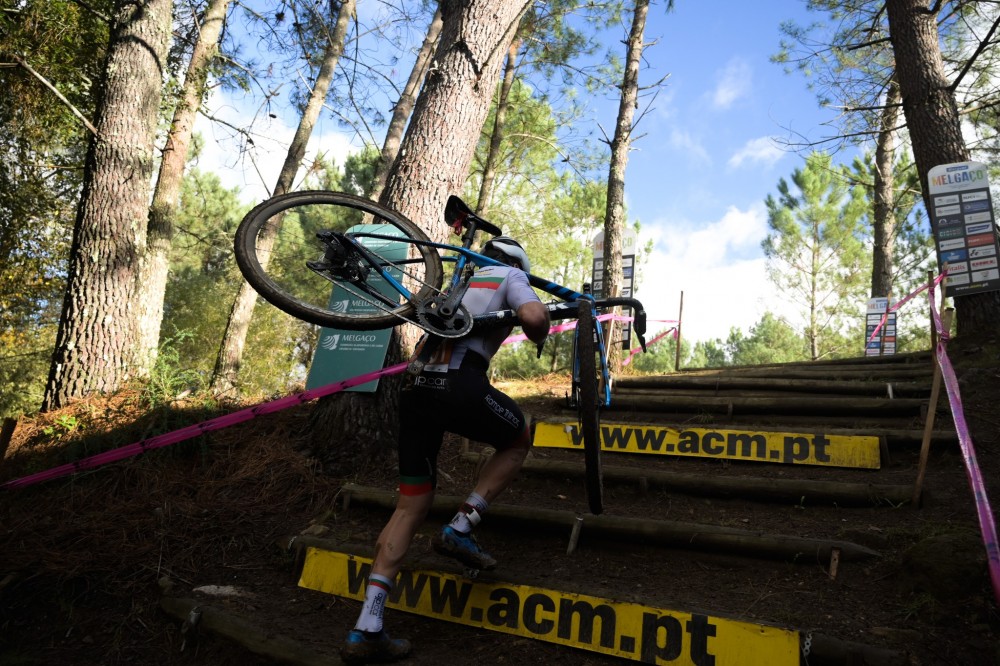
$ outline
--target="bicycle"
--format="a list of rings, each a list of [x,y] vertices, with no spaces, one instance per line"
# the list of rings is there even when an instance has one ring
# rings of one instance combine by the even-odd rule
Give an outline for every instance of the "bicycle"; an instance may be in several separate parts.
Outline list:
[[[476,267],[504,264],[471,250],[478,233],[501,236],[501,228],[476,215],[459,197],[450,196],[444,211],[445,220],[462,239],[462,245],[434,242],[417,226],[399,213],[370,200],[341,192],[304,191],[278,195],[258,205],[242,219],[235,237],[235,257],[242,274],[259,295],[279,309],[305,322],[336,329],[371,330],[390,328],[408,321],[429,333],[431,341],[464,336],[481,327],[509,325],[517,316],[512,310],[500,310],[473,317],[460,303]],[[625,297],[595,300],[586,284],[582,293],[528,273],[530,285],[561,300],[547,303],[551,320],[578,318],[574,336],[570,405],[576,408],[585,452],[586,487],[589,507],[594,515],[603,512],[603,486],[601,460],[600,410],[611,404],[611,382],[602,327],[598,322],[599,311],[620,306],[633,308],[633,328],[645,352],[645,312],[639,300]],[[418,373],[434,345],[425,343],[423,354],[412,362],[409,371]],[[447,285],[443,288],[443,262],[454,262]],[[331,293],[331,283],[340,288]]]

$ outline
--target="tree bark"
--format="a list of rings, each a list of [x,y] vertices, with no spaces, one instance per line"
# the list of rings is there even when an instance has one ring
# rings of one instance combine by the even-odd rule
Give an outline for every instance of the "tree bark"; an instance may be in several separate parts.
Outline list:
[[[631,144],[635,110],[638,104],[639,70],[643,49],[644,32],[649,6],[649,0],[637,0],[627,47],[625,70],[615,131],[610,146],[611,150],[604,229],[604,259],[601,295],[606,298],[620,296],[623,282],[622,265],[623,237],[626,220],[624,200],[625,176]],[[607,333],[605,337],[610,368],[613,373],[620,372],[622,360],[621,346],[615,342],[616,332],[621,330],[620,323],[610,319],[605,326]]]
[[[873,253],[871,297],[888,297],[892,293],[894,272],[894,251],[896,231],[895,200],[895,179],[893,170],[895,165],[895,129],[898,122],[900,96],[897,83],[894,78],[889,84],[878,137],[875,156],[873,222]]]
[[[450,229],[441,221],[448,196],[462,191],[500,74],[500,64],[527,5],[521,0],[443,0],[441,4],[442,26],[440,41],[397,157],[379,201],[422,227],[433,241],[446,241]],[[341,393],[320,401],[311,420],[314,448],[324,460],[348,463],[342,456],[350,456],[352,460],[376,460],[392,448],[398,411],[397,380],[381,382],[375,394]],[[389,362],[407,357],[417,338],[415,326],[398,327],[390,345]]]
[[[886,5],[891,41],[895,59],[904,113],[909,130],[925,204],[930,209],[927,177],[930,169],[939,165],[969,160],[969,153],[963,139],[956,102],[944,69],[935,14],[929,11],[926,0],[887,0]],[[968,336],[993,335],[1000,325],[1000,290],[955,297],[958,331]]]
[[[356,0],[345,0],[340,7],[335,27],[323,56],[320,70],[277,179],[271,196],[277,196],[291,190],[298,170],[304,157],[308,142],[329,90],[338,61],[343,52],[349,21],[355,12]],[[243,281],[235,299],[223,338],[210,386],[215,394],[227,393],[235,390],[253,308],[256,302],[257,294],[247,282]],[[266,268],[269,253],[281,221],[275,221],[257,237],[262,267]]]
[[[460,193],[467,177],[476,144],[484,123],[500,73],[499,67],[526,5],[520,0],[487,1],[483,0],[443,0],[441,6],[443,23],[440,43],[423,89],[418,99],[396,163],[379,202],[402,213],[423,228],[433,240],[445,240],[449,229],[440,221],[448,195]]]
[[[140,297],[138,358],[143,374],[148,374],[157,352],[163,315],[164,296],[166,288],[176,212],[195,120],[203,99],[210,66],[218,50],[218,44],[230,0],[211,0],[206,8],[188,66],[180,98],[176,107],[163,151],[147,226],[147,249],[141,266],[138,284]]]
[[[67,285],[57,339],[41,410],[57,408],[92,392],[113,392],[136,375],[138,332],[137,280],[140,257],[144,254],[155,136],[172,16],[172,3],[168,0],[117,2],[100,95],[95,114],[96,136],[91,139],[86,161],[84,180],[71,246]]]
[[[499,162],[499,154],[504,135],[506,117],[509,106],[509,94],[514,82],[517,64],[517,58],[521,42],[516,36],[508,48],[506,63],[497,101],[493,127],[487,156],[484,164],[482,178],[476,211],[478,215],[485,217],[489,212],[497,169]]]
[[[412,112],[420,85],[425,78],[433,51],[438,43],[442,27],[441,11],[439,7],[434,15],[403,92],[394,107],[392,117],[388,125],[379,163],[373,182],[373,186],[368,196],[374,200],[378,200],[385,185],[389,173],[397,157],[406,124]]]

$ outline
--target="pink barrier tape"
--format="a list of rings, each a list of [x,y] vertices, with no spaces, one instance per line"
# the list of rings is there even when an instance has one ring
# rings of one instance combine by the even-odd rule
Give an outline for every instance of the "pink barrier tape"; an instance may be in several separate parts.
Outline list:
[[[550,327],[548,334],[559,333],[575,329],[577,323],[575,319],[564,324],[557,325]],[[527,336],[523,334],[518,334],[510,336],[504,340],[502,344],[510,344],[527,340]],[[597,321],[605,321],[613,318],[620,321],[631,321],[630,317],[617,316],[612,314],[605,314],[597,317]]]
[[[678,335],[676,327],[671,327],[662,332],[645,343],[647,348],[654,344],[665,337],[672,332],[673,333],[673,337],[676,341]],[[641,346],[630,349],[628,358],[623,360],[622,364],[627,365],[631,362],[632,358],[637,354],[642,351],[642,347]]]
[[[929,291],[930,308],[940,334],[940,339],[936,347],[936,357],[939,363],[963,457],[967,475],[975,500],[978,520],[984,544],[987,552],[988,566],[995,601],[1000,602],[1000,550],[994,518],[981,471],[978,465],[974,447],[965,417],[956,375],[947,355],[945,346],[948,339],[948,332],[944,331],[934,304],[934,288]]]
[[[362,385],[383,377],[403,372],[407,366],[407,362],[396,365],[275,400],[163,434],[70,463],[3,483],[0,488],[20,488],[94,468],[140,454],[150,450],[167,446],[210,432],[250,420],[261,415],[273,413],[356,386]]]
[[[576,319],[563,324],[557,325],[550,327],[549,334],[559,333],[572,330],[576,327]],[[618,321],[633,321],[632,317],[618,315],[606,314],[598,317],[598,321],[605,321],[611,319]],[[509,337],[504,340],[503,344],[508,344],[525,341],[529,338],[523,334],[517,334]],[[675,320],[663,320],[651,319],[646,322],[671,323],[680,323]]]
[[[867,341],[872,342],[887,320],[888,314],[901,308],[907,302],[928,288],[933,292],[933,287],[939,284],[948,275],[946,270],[934,279],[931,285],[924,285],[915,290],[900,300],[894,305],[888,308],[886,312],[882,317],[880,321]]]
[[[322,397],[374,381],[379,378],[404,372],[408,364],[403,363],[295,394],[169,432],[60,466],[0,484],[0,488],[21,488],[45,481],[92,469],[155,449],[161,448],[217,430],[250,420],[258,416],[273,413]],[[572,329],[577,324],[573,322],[552,328],[549,332],[558,332]],[[606,314],[598,317],[599,322],[612,318],[630,321],[632,318]],[[520,335],[507,338],[503,344],[524,340],[526,336]]]

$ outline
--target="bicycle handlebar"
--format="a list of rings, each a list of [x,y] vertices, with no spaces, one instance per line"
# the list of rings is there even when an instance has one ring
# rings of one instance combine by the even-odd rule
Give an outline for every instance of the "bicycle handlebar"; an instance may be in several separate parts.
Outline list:
[[[619,297],[599,300],[594,301],[594,306],[597,310],[613,307],[630,307],[633,311],[633,327],[643,352],[647,351],[644,337],[646,332],[646,313],[640,301],[632,298]],[[473,330],[494,328],[506,325],[517,325],[517,316],[515,311],[508,309],[488,313],[473,318]],[[576,318],[580,301],[558,302],[546,304],[551,320],[559,320]]]

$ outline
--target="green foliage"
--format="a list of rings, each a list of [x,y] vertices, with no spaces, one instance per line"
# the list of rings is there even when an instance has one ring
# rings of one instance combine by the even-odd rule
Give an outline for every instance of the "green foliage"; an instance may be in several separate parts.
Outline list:
[[[842,334],[851,321],[863,316],[871,269],[868,228],[863,222],[866,209],[862,188],[849,188],[845,167],[835,167],[829,155],[816,152],[808,156],[804,167],[793,172],[791,184],[783,178],[778,183],[779,198],[768,195],[766,202],[770,232],[762,244],[767,261],[769,279],[800,309],[806,322],[806,337],[809,341],[811,358],[817,359],[829,354],[834,347],[826,343]]]
[[[893,242],[893,256],[892,295],[901,297],[926,280],[926,271],[935,267],[934,243],[922,203],[918,173],[908,151],[903,151],[896,161],[893,171],[894,185],[894,205],[893,214],[896,220]],[[875,166],[873,154],[869,151],[853,161],[851,172],[853,181],[864,193],[868,209],[874,210],[874,194]]]
[[[690,358],[684,363],[682,367],[689,368],[714,368],[723,367],[731,364],[726,355],[726,351],[721,340],[716,339],[696,342],[695,347]]]
[[[233,257],[232,242],[235,230],[248,207],[240,202],[236,191],[223,188],[217,176],[192,169],[185,175],[177,221],[177,233],[172,249],[170,277],[165,298],[163,331],[184,331],[170,339],[169,362],[186,369],[182,375],[167,374],[171,381],[198,387],[206,384],[212,374],[232,304],[242,279]],[[288,316],[263,302],[255,311],[248,334],[241,372],[242,388],[250,393],[263,394],[286,392],[290,386],[302,381],[315,344],[317,329]],[[283,233],[294,233],[298,221],[290,215],[283,227]],[[314,175],[329,184],[333,177],[323,168]]]
[[[89,134],[69,105],[87,117],[92,116],[96,83],[100,78],[107,27],[94,12],[71,0],[22,0],[0,11],[0,51],[6,64],[24,63],[0,68],[0,204],[0,416],[13,416],[39,408],[55,340],[65,283],[66,264]],[[89,5],[98,11],[110,13],[112,1],[97,0]],[[64,104],[40,79],[55,87],[69,102]]]
[[[149,376],[143,381],[140,392],[141,399],[148,406],[154,409],[171,403],[181,394],[201,391],[205,385],[204,379],[195,369],[188,367],[180,352],[180,347],[185,340],[193,337],[192,331],[178,331],[171,337],[161,340],[155,361],[152,365]]]
[[[654,342],[655,338],[663,331],[647,333],[647,351],[636,353],[626,367],[629,374],[668,374],[674,372],[677,358],[677,341],[674,333],[669,333],[663,338]],[[682,339],[681,344],[681,367],[687,367],[686,363],[690,362],[692,351],[689,341]]]
[[[51,439],[58,440],[75,433],[81,424],[74,415],[63,414],[56,417],[55,421],[50,425],[43,428],[43,433]]]
[[[805,340],[797,333],[793,327],[770,312],[766,312],[760,320],[750,330],[749,335],[744,335],[738,328],[731,329],[726,345],[727,357],[733,365],[755,365],[780,363],[808,359],[808,346]]]

